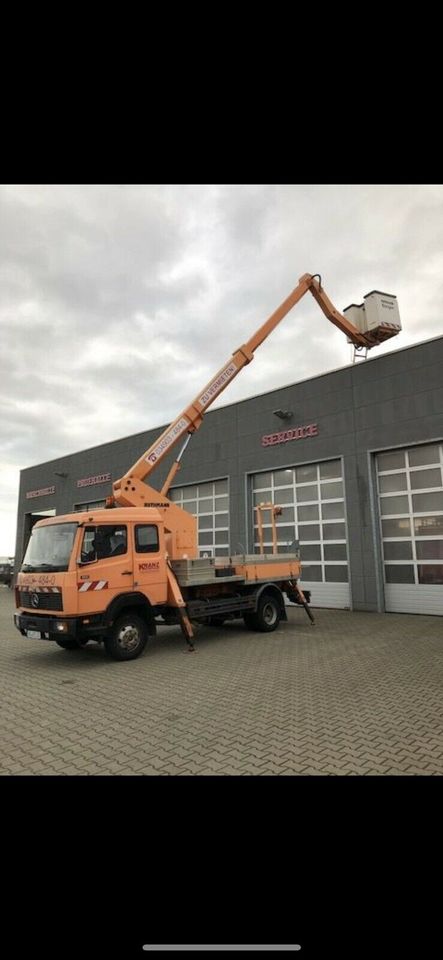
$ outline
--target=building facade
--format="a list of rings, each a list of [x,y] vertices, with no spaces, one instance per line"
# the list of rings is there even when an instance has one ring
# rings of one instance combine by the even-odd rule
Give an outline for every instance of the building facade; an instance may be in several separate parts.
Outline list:
[[[279,550],[286,551],[299,540],[303,566],[302,587],[312,591],[312,605],[372,611],[443,614],[443,336],[207,412],[202,428],[193,436],[169,496],[198,518],[200,555],[222,556],[259,550],[255,505],[272,501],[282,507],[277,523]],[[44,515],[60,514],[102,505],[112,490],[112,482],[122,476],[161,433],[164,426],[26,469],[21,472],[17,529],[16,558],[20,563],[34,523]],[[159,489],[177,450],[149,479]],[[271,545],[270,513],[264,515],[265,544]]]

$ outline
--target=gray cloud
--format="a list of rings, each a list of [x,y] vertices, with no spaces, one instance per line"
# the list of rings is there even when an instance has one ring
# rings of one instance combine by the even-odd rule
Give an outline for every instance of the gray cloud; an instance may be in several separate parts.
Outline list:
[[[404,330],[398,340],[379,349],[381,353],[442,333],[441,302],[443,267],[443,187],[436,185],[306,185],[138,185],[5,186],[0,188],[0,384],[2,481],[0,487],[0,555],[14,548],[17,475],[20,468],[171,421],[186,406],[238,346],[245,341],[292,290],[303,272],[320,272],[327,292],[339,310],[375,287],[397,294]],[[226,403],[350,363],[352,353],[344,337],[327,322],[312,299],[307,297],[288,315],[218,402]]]

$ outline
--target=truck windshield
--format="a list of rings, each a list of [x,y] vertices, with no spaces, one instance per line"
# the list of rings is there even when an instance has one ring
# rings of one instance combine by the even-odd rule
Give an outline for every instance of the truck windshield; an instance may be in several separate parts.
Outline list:
[[[48,525],[33,529],[20,572],[60,572],[67,571],[78,523],[61,523]]]

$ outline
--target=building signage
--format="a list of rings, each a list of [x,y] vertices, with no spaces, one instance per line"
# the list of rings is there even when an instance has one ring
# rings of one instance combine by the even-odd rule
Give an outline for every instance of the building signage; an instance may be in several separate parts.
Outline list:
[[[262,436],[261,440],[262,446],[267,446],[285,443],[289,441],[304,439],[318,435],[318,424],[308,424],[310,425],[300,426],[280,432]]]
[[[93,485],[100,484],[107,482],[111,480],[111,473],[103,474],[82,479],[77,480],[77,488]]]
[[[43,496],[53,494],[55,493],[55,486],[51,486],[44,488],[40,489],[26,492],[26,499],[29,499]]]

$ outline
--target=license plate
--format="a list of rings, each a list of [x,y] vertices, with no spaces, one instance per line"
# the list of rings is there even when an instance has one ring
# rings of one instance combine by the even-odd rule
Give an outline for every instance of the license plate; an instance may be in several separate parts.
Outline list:
[[[27,637],[31,639],[40,639],[42,638],[42,634],[38,631],[28,630],[27,633]]]

